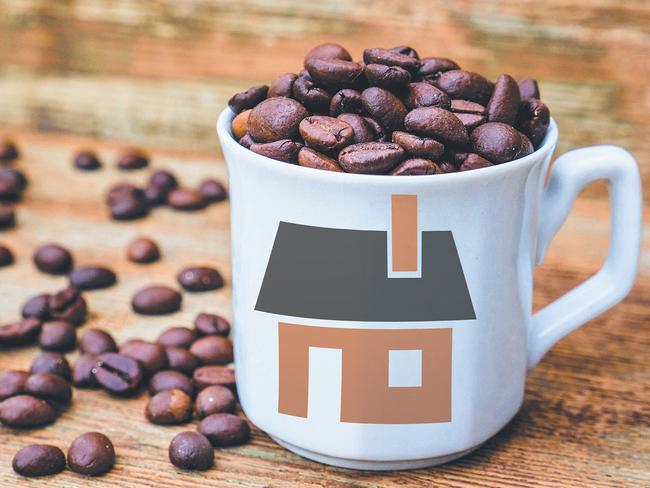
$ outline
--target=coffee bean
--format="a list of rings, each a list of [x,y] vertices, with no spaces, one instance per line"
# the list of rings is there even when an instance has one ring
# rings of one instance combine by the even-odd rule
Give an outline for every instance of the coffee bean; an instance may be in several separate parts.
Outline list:
[[[0,140],[0,162],[6,163],[11,162],[19,158],[19,152],[15,142],[9,139]]]
[[[519,132],[511,126],[503,123],[495,122],[489,122],[478,127],[471,133],[471,142],[474,152],[480,156],[495,164],[499,164],[517,159],[531,153],[533,149],[531,144],[527,137]]]
[[[22,320],[0,326],[0,346],[17,346],[34,343],[39,334],[41,329],[41,320],[34,318],[26,318]]]
[[[399,163],[405,157],[405,151],[396,143],[370,142],[351,145],[342,150],[339,156],[339,163],[344,170],[351,173],[378,174],[385,173]]]
[[[18,474],[25,477],[34,477],[54,475],[64,470],[66,463],[64,453],[56,446],[41,444],[32,444],[23,448],[16,453],[12,461],[12,468]]]
[[[435,107],[425,107],[415,109],[409,112],[406,117],[404,123],[407,130],[421,136],[434,138],[443,142],[460,145],[466,144],[469,138],[467,131],[460,120],[452,113],[446,110]]]
[[[483,168],[490,167],[494,165],[487,160],[476,154],[470,153],[466,158],[460,166],[459,171],[466,171]]]
[[[420,67],[420,62],[417,58],[398,52],[380,48],[370,48],[364,50],[363,58],[366,65],[373,64],[379,64],[389,66],[398,66],[412,73],[416,73]]]
[[[234,394],[226,387],[214,385],[216,386],[210,386],[202,390],[197,397],[195,403],[195,413],[198,418],[203,418],[216,413],[233,413],[235,409],[236,401]]]
[[[66,274],[71,270],[73,263],[73,259],[71,253],[63,247],[55,244],[47,244],[38,247],[33,257],[34,262],[37,268],[42,272],[55,275],[62,274]]]
[[[192,292],[200,292],[214,290],[218,289],[224,286],[224,281],[220,273],[215,268],[204,266],[198,266],[196,267],[190,267],[182,269],[177,276],[178,283],[186,290]]]
[[[354,85],[362,75],[364,71],[363,65],[352,61],[330,58],[311,58],[305,61],[305,67],[314,81],[318,84],[326,88],[337,90]]]
[[[16,220],[15,211],[12,206],[6,205],[0,203],[0,230],[13,228],[16,224]]]
[[[112,336],[106,331],[99,329],[88,329],[79,337],[78,346],[80,352],[94,355],[98,355],[107,352],[117,352],[117,346]]]
[[[417,73],[418,78],[425,80],[434,80],[438,78],[440,74],[447,71],[460,69],[460,67],[453,61],[447,58],[431,57],[426,57],[421,59],[420,67]]]
[[[24,383],[29,375],[26,371],[14,370],[11,370],[0,373],[0,400],[3,400],[12,396],[18,395],[24,392]]]
[[[316,46],[309,51],[305,57],[304,61],[306,66],[308,60],[316,58],[335,59],[350,61],[352,60],[350,53],[341,45],[334,43],[325,43]]]
[[[96,432],[88,432],[76,438],[69,447],[67,455],[67,462],[70,469],[77,473],[89,476],[96,476],[101,475],[111,470],[115,462],[115,451],[112,442],[106,435]]]
[[[297,100],[303,104],[306,109],[315,114],[324,114],[328,112],[332,97],[328,91],[318,86],[308,74],[298,76],[293,85],[293,95]],[[301,119],[309,115],[307,112]],[[251,133],[256,140],[255,133]],[[249,130],[250,133],[250,125]]]
[[[149,211],[149,207],[145,191],[130,184],[120,184],[111,188],[106,196],[106,201],[110,208],[111,217],[115,220],[131,220],[140,218],[146,216]]]
[[[273,97],[265,100],[253,108],[248,120],[248,132],[255,141],[261,143],[277,141],[283,139],[290,139],[296,135],[299,124],[301,120],[309,115],[307,111],[303,105],[297,101],[286,97]]]
[[[39,348],[48,351],[67,352],[74,349],[76,344],[76,331],[73,325],[64,321],[54,321],[43,324],[38,340]]]
[[[178,389],[172,389],[160,392],[154,395],[148,402],[145,411],[146,418],[152,423],[162,425],[181,424],[191,419],[192,413],[192,400],[186,393]]]
[[[126,355],[115,353],[105,353],[98,356],[94,372],[95,378],[98,384],[110,393],[114,395],[123,396],[130,395],[136,392],[141,384],[144,375],[142,367],[138,361]]]
[[[41,320],[45,320],[49,318],[49,302],[50,294],[40,294],[30,298],[23,306],[22,311],[22,316],[26,318],[30,317],[37,318]]]
[[[131,170],[140,169],[145,167],[149,165],[149,158],[146,153],[139,149],[135,148],[129,148],[124,151],[119,157],[117,161],[117,167],[121,170]]]
[[[239,140],[239,144],[243,146],[249,150],[252,145],[256,143],[255,142],[252,138],[248,132],[246,135]]]
[[[331,99],[329,109],[329,115],[332,117],[337,117],[341,114],[346,113],[351,113],[360,114],[363,110],[361,95],[357,90],[347,88],[339,91],[334,94]]]
[[[188,431],[180,433],[173,438],[169,447],[169,458],[171,463],[178,468],[186,470],[206,470],[212,467],[214,463],[214,449],[208,439],[200,433]]]
[[[193,211],[202,209],[206,207],[207,203],[202,194],[199,190],[181,188],[177,188],[170,191],[167,197],[167,202],[169,206],[176,210],[187,211]]]
[[[447,93],[453,99],[463,99],[483,104],[487,104],[492,92],[493,84],[479,74],[471,71],[459,70],[454,70],[446,71],[440,74],[436,82],[438,87]]]
[[[87,266],[83,267],[75,268],[71,273],[69,277],[71,285],[81,290],[94,290],[106,288],[113,286],[117,281],[117,277],[113,271],[106,267],[100,266]]]
[[[412,57],[416,59],[420,59],[418,54],[416,50],[413,48],[409,46],[404,45],[400,45],[389,49],[389,51],[395,52]]]
[[[550,124],[550,113],[548,107],[538,99],[531,98],[526,100],[520,105],[516,124],[516,128],[522,133],[529,138],[535,148],[539,147],[543,139]]]
[[[280,161],[283,161],[289,163],[296,163],[298,152],[302,146],[300,143],[287,139],[283,139],[277,141],[266,143],[253,143],[250,148],[250,150],[263,156]]]
[[[209,365],[225,365],[233,362],[233,346],[230,340],[226,338],[218,336],[206,336],[195,341],[191,346],[189,350],[193,354],[204,364]]]
[[[176,389],[182,391],[191,397],[194,395],[194,387],[191,379],[186,375],[174,370],[162,370],[153,375],[149,383],[149,391],[150,395],[154,395],[163,391]]]
[[[157,342],[160,345],[164,347],[174,347],[189,348],[192,343],[196,340],[198,335],[195,330],[179,326],[177,327],[172,327],[167,329],[158,337]]]
[[[441,172],[437,164],[427,159],[415,158],[413,159],[409,159],[401,163],[388,174],[394,176],[402,176],[423,175],[438,174]]]
[[[0,167],[0,201],[16,201],[21,199],[23,191],[27,183],[26,177],[19,171],[12,168]]]
[[[66,380],[70,380],[71,376],[71,372],[69,364],[64,355],[56,352],[43,352],[32,361],[30,370],[30,374],[43,373],[49,373],[60,376]]]
[[[364,108],[375,119],[381,124],[381,126],[389,131],[400,130],[403,126],[404,118],[408,112],[402,102],[394,95],[389,91],[382,88],[375,87],[371,87],[364,90],[361,95]]]
[[[199,360],[191,353],[186,349],[174,347],[166,347],[165,351],[168,363],[168,368],[172,370],[191,375],[199,365]]]
[[[447,161],[442,161],[442,162],[438,164],[442,174],[449,173],[453,173],[458,171],[457,167],[452,163]]]
[[[395,131],[392,135],[393,142],[398,144],[406,151],[410,154],[419,158],[422,158],[435,160],[443,154],[445,147],[443,144],[434,139],[417,136],[406,132]]]
[[[4,267],[9,266],[14,263],[14,257],[12,251],[7,247],[3,245],[0,245],[0,267]]]
[[[70,403],[72,396],[72,391],[68,382],[60,376],[49,373],[34,373],[29,376],[25,382],[24,389],[24,393],[52,402]]]
[[[227,336],[229,335],[231,327],[229,322],[224,318],[215,314],[201,313],[196,316],[194,323],[195,329],[199,335],[206,336],[212,335]]]
[[[196,369],[193,374],[193,380],[195,385],[198,390],[201,390],[209,386],[217,385],[226,387],[235,392],[235,374],[234,370],[226,366],[203,366]]]
[[[92,151],[88,150],[80,150],[75,156],[73,162],[74,166],[78,169],[86,171],[91,171],[95,170],[100,169],[102,165],[99,159],[96,154]]]
[[[404,103],[408,110],[412,110],[416,108],[433,106],[449,110],[451,106],[451,101],[449,97],[445,92],[426,82],[408,83],[405,95],[403,99]]]
[[[261,85],[252,87],[245,91],[236,94],[229,100],[228,104],[232,111],[238,114],[248,109],[252,108],[265,99],[267,95],[269,87],[265,85]]]
[[[352,127],[343,121],[332,117],[315,115],[308,117],[302,120],[299,126],[299,132],[307,144],[317,150],[329,153],[338,151],[352,142],[354,133]]]
[[[127,256],[130,261],[142,264],[151,263],[160,260],[160,251],[156,242],[151,239],[143,237],[141,237],[131,241],[127,248]]]
[[[0,422],[8,427],[17,428],[30,428],[42,426],[50,423],[54,421],[56,417],[56,413],[52,406],[45,401],[30,395],[21,394],[6,399],[0,402]]]
[[[113,205],[123,198],[127,197],[140,198],[144,198],[144,194],[143,190],[129,183],[120,183],[110,187],[108,191],[106,192],[104,200],[109,206]]]
[[[158,344],[136,339],[130,340],[122,344],[119,349],[120,354],[136,360],[142,365],[146,373],[152,374],[167,367],[167,358],[164,348]]]
[[[211,179],[206,179],[201,182],[199,186],[199,190],[203,196],[206,201],[215,203],[217,202],[224,201],[227,197],[227,191],[223,184],[217,180]]]
[[[312,168],[337,172],[341,172],[342,170],[335,159],[331,158],[308,147],[303,147],[298,154],[298,163],[300,166]]]
[[[173,289],[162,285],[157,285],[145,288],[136,293],[132,300],[132,307],[135,312],[145,315],[160,315],[173,313],[181,309],[182,297],[180,293]]]
[[[272,82],[270,86],[267,94],[268,98],[277,97],[293,97],[293,84],[298,76],[293,73],[286,73],[279,76]]]
[[[157,170],[152,173],[149,179],[146,187],[144,191],[144,199],[141,192],[132,193],[133,200],[144,201],[147,205],[154,206],[166,203],[167,197],[170,191],[178,187],[178,182],[174,174],[166,170]]]
[[[518,85],[520,93],[521,100],[527,100],[533,98],[538,100],[541,98],[539,89],[538,84],[536,80],[531,78],[526,78],[519,80]]]
[[[93,354],[82,354],[77,359],[72,369],[72,382],[75,387],[83,389],[97,388],[100,386],[95,377],[95,373],[97,364],[97,356]]]
[[[154,186],[166,188],[168,190],[178,187],[178,182],[174,174],[169,171],[165,170],[155,170],[151,175],[148,181],[147,186]]]
[[[355,144],[365,142],[370,142],[377,141],[380,137],[375,131],[375,126],[370,124],[367,120],[372,120],[357,114],[347,113],[342,113],[337,118],[347,123],[353,130],[353,136],[352,143]]]
[[[53,320],[60,320],[69,322],[75,326],[79,326],[83,324],[87,317],[87,304],[77,288],[71,286],[48,297],[49,318]]]
[[[250,438],[250,428],[247,422],[236,415],[228,413],[217,413],[205,417],[199,424],[197,430],[207,438],[211,442],[213,446],[231,446],[243,444]]]
[[[467,130],[469,132],[478,126],[488,121],[487,112],[485,107],[477,103],[465,100],[457,99],[451,101],[451,110],[461,121]]]
[[[489,122],[502,122],[510,125],[514,124],[519,106],[521,101],[519,90],[517,83],[512,77],[506,74],[502,74],[498,78],[495,84],[491,97],[487,106],[488,118]]]

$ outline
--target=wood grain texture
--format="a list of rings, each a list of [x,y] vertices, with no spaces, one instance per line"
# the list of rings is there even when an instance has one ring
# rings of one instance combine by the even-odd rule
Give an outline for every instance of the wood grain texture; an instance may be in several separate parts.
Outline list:
[[[523,486],[646,486],[650,485],[650,369],[647,362],[650,345],[650,232],[646,223],[640,277],[630,296],[621,304],[560,342],[529,376],[524,405],[513,421],[477,451],[459,460],[437,468],[398,473],[372,473],[330,468],[304,459],[279,447],[258,429],[253,429],[253,441],[245,446],[217,450],[215,468],[205,473],[180,472],[167,461],[167,447],[174,434],[196,426],[163,427],[147,423],[143,414],[147,396],[126,400],[117,400],[100,391],[75,390],[72,407],[52,425],[42,429],[18,431],[0,427],[0,486],[92,487],[97,486],[141,487],[180,486],[315,487],[481,486],[486,487]],[[0,323],[17,318],[23,301],[33,293],[60,288],[66,280],[39,274],[29,260],[37,244],[52,240],[70,247],[79,264],[108,263],[118,271],[119,283],[114,289],[86,293],[92,315],[84,328],[106,327],[121,341],[133,337],[153,339],[169,325],[189,325],[196,313],[206,310],[230,316],[230,287],[205,294],[185,294],[183,310],[171,316],[146,318],[134,315],[129,308],[130,295],[138,288],[154,281],[173,285],[176,272],[187,263],[216,265],[230,281],[228,204],[223,202],[191,215],[158,208],[146,219],[131,223],[110,222],[102,201],[102,192],[114,182],[124,180],[143,182],[150,170],[119,174],[111,165],[121,145],[80,138],[19,132],[14,133],[25,155],[18,165],[31,178],[25,201],[18,205],[19,227],[0,234],[0,241],[10,246],[18,256],[16,265],[0,270]],[[551,301],[593,273],[606,254],[609,211],[605,202],[581,198],[551,247],[545,263],[536,272],[536,309]],[[118,455],[115,469],[102,478],[88,479],[68,471],[53,477],[30,481],[17,477],[9,467],[15,451],[32,442],[52,443],[65,449],[76,436],[90,430],[100,430],[112,438]],[[173,169],[188,186],[207,176],[226,178],[223,162],[191,152],[152,150],[154,167]],[[147,266],[132,264],[125,259],[125,243],[138,234],[150,235],[162,244],[163,261]],[[97,149],[108,166],[100,172],[84,173],[72,170],[71,157],[80,146]],[[0,350],[0,369],[27,368],[38,349]]]

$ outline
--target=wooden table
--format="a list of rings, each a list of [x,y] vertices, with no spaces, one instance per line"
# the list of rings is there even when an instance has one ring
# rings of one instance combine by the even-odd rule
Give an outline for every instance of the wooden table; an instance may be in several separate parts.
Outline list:
[[[0,427],[0,486],[99,486],[287,486],[291,487],[454,486],[648,486],[650,482],[650,372],[648,357],[650,342],[650,248],[646,231],[639,281],[625,302],[560,342],[529,376],[524,406],[512,422],[481,448],[462,459],[438,468],[387,474],[336,469],[311,462],[281,448],[255,428],[251,444],[216,451],[216,467],[208,472],[180,472],[167,459],[168,443],[176,433],[195,426],[162,427],[149,424],[142,415],[147,396],[125,400],[114,399],[101,391],[75,390],[72,406],[51,427],[20,431]],[[183,310],[171,316],[146,318],[131,313],[129,299],[136,289],[154,281],[173,285],[175,273],[185,264],[214,264],[230,279],[228,203],[217,204],[199,213],[187,214],[156,208],[148,218],[126,224],[109,221],[102,199],[104,191],[116,181],[144,182],[150,170],[119,174],[112,165],[120,146],[93,140],[25,132],[15,134],[25,157],[16,165],[28,174],[31,184],[18,210],[19,227],[0,234],[0,240],[16,251],[17,264],[0,270],[0,322],[17,319],[22,302],[36,292],[57,290],[66,280],[42,275],[30,262],[35,246],[50,240],[69,246],[79,264],[105,263],[117,269],[120,284],[112,289],[87,293],[91,316],[84,328],[101,327],[111,330],[119,341],[134,337],[154,339],[166,326],[188,325],[199,310],[230,315],[230,288],[203,294],[185,294]],[[607,247],[608,209],[605,201],[581,199],[555,241],[544,264],[536,271],[536,307],[542,306],[585,279],[601,263]],[[76,436],[90,430],[104,431],[113,441],[118,455],[116,467],[106,476],[91,480],[68,471],[50,478],[28,481],[16,476],[9,466],[16,450],[32,442],[52,443],[65,449]],[[153,167],[174,169],[184,184],[193,185],[207,175],[225,179],[226,172],[222,161],[186,153],[153,150]],[[125,246],[135,235],[149,235],[162,243],[163,261],[146,266],[132,264],[125,259]],[[100,171],[86,174],[72,169],[71,156],[81,147],[94,147],[108,164]],[[37,351],[35,347],[0,351],[0,369],[27,368]]]

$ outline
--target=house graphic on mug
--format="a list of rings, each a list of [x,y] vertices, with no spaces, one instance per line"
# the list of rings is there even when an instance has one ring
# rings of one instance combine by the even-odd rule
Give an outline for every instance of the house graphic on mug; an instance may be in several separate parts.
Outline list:
[[[452,327],[404,328],[404,322],[464,321],[476,318],[458,252],[451,231],[419,231],[416,195],[391,195],[391,228],[386,231],[327,228],[280,222],[256,304],[255,310],[297,318],[290,322],[278,321],[278,413],[308,418],[309,389],[319,385],[309,385],[309,350],[313,347],[341,350],[341,422],[380,424],[434,423],[451,421],[452,399]],[[300,324],[300,318],[342,322],[336,327]],[[359,328],[357,322],[386,323],[383,328]],[[390,328],[390,322],[400,323],[399,328]],[[344,322],[356,322],[354,328]],[[405,382],[404,371],[409,373]]]

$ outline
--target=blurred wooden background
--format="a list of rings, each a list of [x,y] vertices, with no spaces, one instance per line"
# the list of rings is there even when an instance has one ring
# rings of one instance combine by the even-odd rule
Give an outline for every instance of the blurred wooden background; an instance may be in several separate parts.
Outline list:
[[[299,70],[303,54],[314,44],[331,39],[343,43],[359,58],[363,47],[411,44],[422,54],[448,56],[465,67],[495,77],[502,72],[533,76],[541,80],[543,97],[562,128],[560,151],[586,144],[613,143],[629,148],[639,160],[646,182],[650,179],[650,5],[647,0],[505,0],[499,1],[369,0],[0,0],[0,133],[19,128],[72,133],[149,146],[196,150],[216,155],[218,143],[213,131],[215,118],[233,92],[261,82],[268,82],[279,73]],[[591,195],[604,196],[603,186],[587,191]]]

